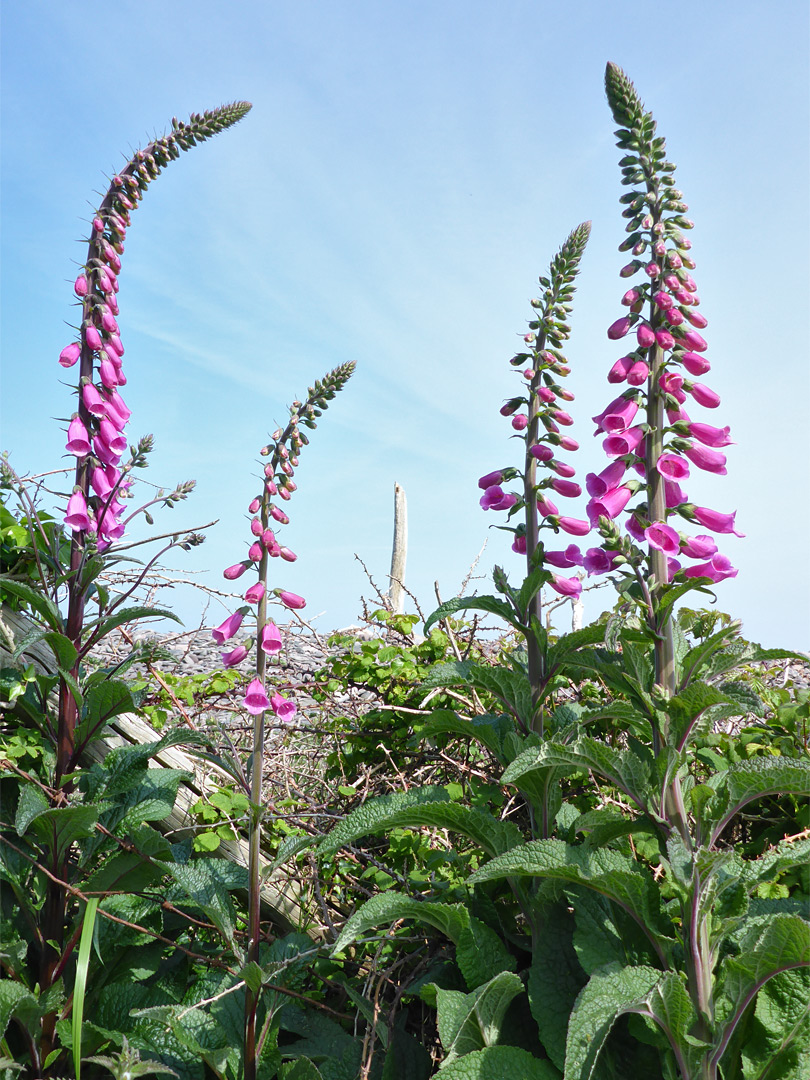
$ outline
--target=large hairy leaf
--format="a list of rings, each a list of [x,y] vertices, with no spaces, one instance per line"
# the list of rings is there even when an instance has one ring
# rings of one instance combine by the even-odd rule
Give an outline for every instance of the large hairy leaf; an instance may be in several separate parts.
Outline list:
[[[427,719],[421,730],[421,735],[426,738],[445,733],[458,735],[462,738],[479,742],[497,758],[504,765],[503,741],[506,734],[514,730],[514,725],[509,717],[503,714],[496,716],[489,714],[468,718],[462,717],[450,710],[435,710]]]
[[[705,712],[711,709],[711,718],[716,719],[737,714],[739,705],[716,688],[706,683],[692,682],[666,703],[670,722],[670,737],[679,751],[684,748],[695,727]]]
[[[228,941],[232,940],[234,928],[234,911],[226,888],[213,865],[217,860],[194,860],[184,865],[176,863],[165,863],[164,867],[193,904],[201,909]]]
[[[442,1080],[561,1080],[560,1074],[550,1062],[535,1058],[525,1050],[510,1046],[494,1046],[467,1054],[442,1068],[435,1075]]]
[[[520,630],[521,626],[513,608],[506,601],[490,596],[456,597],[443,603],[429,616],[424,625],[424,633],[427,635],[434,624],[461,610],[482,610],[499,616],[516,629]]]
[[[658,950],[658,938],[666,935],[667,929],[661,914],[659,892],[650,874],[632,859],[607,849],[594,850],[571,846],[559,840],[550,839],[529,842],[499,856],[483,866],[468,879],[470,885],[511,876],[549,878],[584,886],[602,894],[616,903],[637,921]]]
[[[464,905],[420,901],[388,890],[373,897],[348,919],[333,947],[334,951],[341,951],[360,938],[366,931],[403,919],[412,919],[438,929],[457,946],[457,963],[469,987],[474,987],[503,971],[514,968],[515,960],[502,943],[495,932],[472,916]]]
[[[437,1020],[440,1038],[445,1052],[444,1062],[448,1063],[463,1055],[497,1043],[503,1018],[512,999],[524,989],[519,976],[509,972],[501,972],[484,985],[467,994],[455,991],[436,988]]]
[[[426,826],[445,829],[465,835],[492,857],[522,842],[520,830],[511,822],[498,819],[482,810],[450,801],[443,787],[425,787],[384,796],[367,802],[340,822],[321,843],[318,850],[321,855],[331,854],[357,838],[371,834],[385,832],[396,827],[415,827]]]
[[[631,750],[618,750],[589,737],[583,736],[571,744],[559,743],[549,740],[536,747],[531,747],[524,751],[508,766],[502,777],[502,783],[517,783],[532,771],[556,768],[571,771],[593,771],[620,789],[641,809],[646,812],[650,778],[650,766]]]
[[[51,630],[61,633],[63,629],[63,622],[61,614],[58,608],[41,590],[23,582],[14,580],[2,574],[0,578],[0,586],[4,592],[9,593],[28,604],[43,620]]]
[[[810,1074],[810,971],[803,969],[782,972],[769,981],[758,993],[754,1015],[747,1038],[742,1046],[743,1080],[802,1080]]]
[[[704,805],[701,817],[704,822],[711,825],[708,843],[713,844],[736,813],[751,801],[770,794],[792,794],[810,798],[810,762],[804,759],[774,758],[760,758],[733,765],[709,778],[705,783],[715,791],[714,796]]]
[[[5,979],[0,984],[0,1039],[4,1034],[9,1021],[18,1008],[25,1006],[35,1008],[37,1004],[36,999],[29,989],[21,983]]]
[[[493,695],[507,707],[513,715],[528,725],[532,712],[531,689],[527,677],[523,672],[500,666],[480,665],[468,660],[436,664],[422,684],[426,688],[440,686],[470,686]]]
[[[569,1016],[578,995],[586,980],[573,946],[574,920],[566,903],[547,906],[542,912],[540,924],[542,929],[535,939],[527,987],[531,1011],[537,1025],[540,1039],[551,1060],[561,1070],[564,1066],[566,1038]]]

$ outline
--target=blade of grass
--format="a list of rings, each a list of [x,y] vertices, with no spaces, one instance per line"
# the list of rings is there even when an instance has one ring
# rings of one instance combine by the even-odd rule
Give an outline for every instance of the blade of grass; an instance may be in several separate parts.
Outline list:
[[[99,897],[91,897],[87,904],[79,946],[73,997],[72,1020],[72,1047],[76,1080],[81,1080],[81,1047],[83,1016],[87,976],[97,910],[99,902]]]

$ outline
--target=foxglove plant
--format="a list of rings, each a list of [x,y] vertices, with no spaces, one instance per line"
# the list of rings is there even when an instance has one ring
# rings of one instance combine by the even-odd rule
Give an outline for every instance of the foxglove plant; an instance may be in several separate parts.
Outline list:
[[[238,580],[247,572],[256,579],[244,592],[245,603],[211,632],[217,644],[225,644],[237,634],[245,618],[254,610],[256,636],[221,655],[225,667],[235,667],[247,658],[255,643],[255,674],[247,686],[243,700],[244,708],[254,717],[252,753],[246,777],[240,779],[251,802],[249,830],[249,883],[247,964],[256,965],[259,961],[260,923],[260,865],[263,758],[266,713],[272,712],[283,723],[292,720],[297,706],[276,690],[267,693],[267,659],[281,653],[283,641],[280,629],[268,615],[268,598],[274,597],[289,610],[302,610],[307,604],[303,597],[278,587],[269,588],[270,559],[294,562],[297,554],[277,541],[276,530],[290,521],[280,502],[288,502],[297,488],[294,477],[302,448],[309,442],[305,429],[317,428],[316,420],[351,377],[356,364],[347,362],[314,383],[303,402],[295,400],[290,408],[290,419],[284,428],[277,428],[260,452],[262,460],[269,459],[262,467],[262,489],[249,503],[251,538],[246,557],[222,571],[226,580]],[[246,986],[245,1005],[244,1079],[255,1080],[260,1043],[257,1039],[257,1011],[261,992],[250,982]]]

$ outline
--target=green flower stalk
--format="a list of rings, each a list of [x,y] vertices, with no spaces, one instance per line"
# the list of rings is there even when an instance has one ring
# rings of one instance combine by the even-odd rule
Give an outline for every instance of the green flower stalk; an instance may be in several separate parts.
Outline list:
[[[270,559],[277,558],[290,562],[298,558],[292,550],[278,542],[275,530],[290,522],[281,504],[290,500],[297,487],[294,478],[301,450],[310,441],[303,429],[317,428],[316,420],[345,385],[355,369],[355,362],[348,362],[335,369],[309,389],[305,401],[294,401],[290,408],[290,417],[285,427],[276,429],[260,453],[264,461],[262,490],[248,505],[252,538],[246,558],[223,571],[226,580],[237,580],[249,569],[256,571],[256,580],[244,591],[245,604],[211,632],[218,645],[232,639],[240,629],[245,617],[255,605],[256,638],[255,675],[247,687],[243,701],[244,707],[254,718],[253,745],[248,772],[249,784],[245,789],[251,800],[249,835],[249,895],[247,964],[257,964],[259,960],[260,921],[260,864],[263,757],[266,712],[272,712],[282,723],[291,720],[296,712],[296,705],[276,690],[269,696],[266,686],[268,657],[276,656],[283,648],[281,632],[268,614],[268,597],[272,595],[291,611],[305,608],[305,598],[280,588],[268,589]],[[245,1010],[244,1080],[255,1080],[258,1055],[261,1049],[257,1042],[257,1011],[260,994],[246,985]],[[254,644],[253,638],[222,655],[225,666],[236,666],[247,657]]]

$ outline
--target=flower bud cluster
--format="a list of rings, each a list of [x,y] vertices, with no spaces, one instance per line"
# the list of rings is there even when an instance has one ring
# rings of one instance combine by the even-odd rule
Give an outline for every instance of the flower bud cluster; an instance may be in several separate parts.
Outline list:
[[[275,692],[268,698],[264,683],[264,659],[279,654],[283,643],[280,629],[266,615],[267,597],[274,596],[289,610],[302,610],[306,605],[305,598],[277,587],[269,591],[267,585],[269,560],[274,557],[293,563],[298,557],[289,547],[279,543],[276,533],[278,526],[289,524],[289,517],[275,499],[289,500],[297,487],[293,479],[301,450],[308,440],[301,427],[316,428],[315,418],[320,416],[354,371],[355,364],[350,362],[335,369],[309,389],[306,402],[294,401],[290,409],[290,419],[286,426],[275,430],[269,443],[261,448],[262,489],[248,504],[250,519],[250,537],[247,557],[224,570],[226,580],[235,581],[250,569],[256,572],[256,581],[243,593],[246,603],[211,633],[219,645],[234,637],[240,628],[245,615],[255,606],[258,648],[257,675],[249,684],[244,700],[246,710],[256,716],[271,709],[281,721],[291,720],[297,710],[294,703]],[[225,667],[236,667],[249,655],[253,642],[249,641],[221,655]]]
[[[183,150],[237,122],[251,107],[244,101],[192,116],[188,124],[173,122],[173,132],[149,144],[145,149],[137,151],[120,173],[115,175],[92,221],[87,260],[73,284],[81,309],[80,338],[61,349],[59,364],[68,369],[80,361],[78,409],[69,422],[66,450],[77,458],[76,486],[70,497],[65,522],[73,532],[95,534],[99,551],[124,535],[122,498],[129,482],[123,479],[129,467],[121,468],[121,459],[129,444],[124,432],[131,414],[119,391],[127,382],[123,367],[124,348],[117,319],[119,314],[118,293],[124,243],[132,215],[150,183]]]
[[[586,510],[592,526],[600,525],[605,542],[618,549],[610,524],[622,513],[628,514],[624,525],[631,537],[666,555],[669,581],[680,571],[684,577],[707,577],[716,582],[738,573],[707,536],[688,538],[666,523],[675,514],[718,532],[734,532],[734,514],[722,514],[691,504],[680,483],[690,477],[690,466],[725,476],[727,456],[718,449],[730,445],[729,430],[693,420],[684,408],[690,398],[701,407],[716,408],[721,400],[712,389],[694,380],[710,370],[703,330],[708,321],[697,309],[701,303],[692,273],[691,243],[682,233],[694,224],[686,218],[682,193],[674,188],[674,166],[666,160],[664,139],[657,136],[652,114],[645,112],[633,86],[620,69],[609,63],[606,78],[608,100],[621,130],[617,133],[624,184],[634,188],[621,198],[630,235],[619,248],[632,251],[638,259],[620,272],[623,278],[639,278],[624,294],[621,302],[628,312],[609,326],[606,336],[613,341],[632,339],[631,348],[613,364],[608,374],[609,383],[629,386],[592,420],[611,464],[599,474],[589,474],[585,482],[591,498]],[[702,559],[700,563],[682,570],[681,557]],[[639,504],[629,505],[638,492],[643,496]]]

